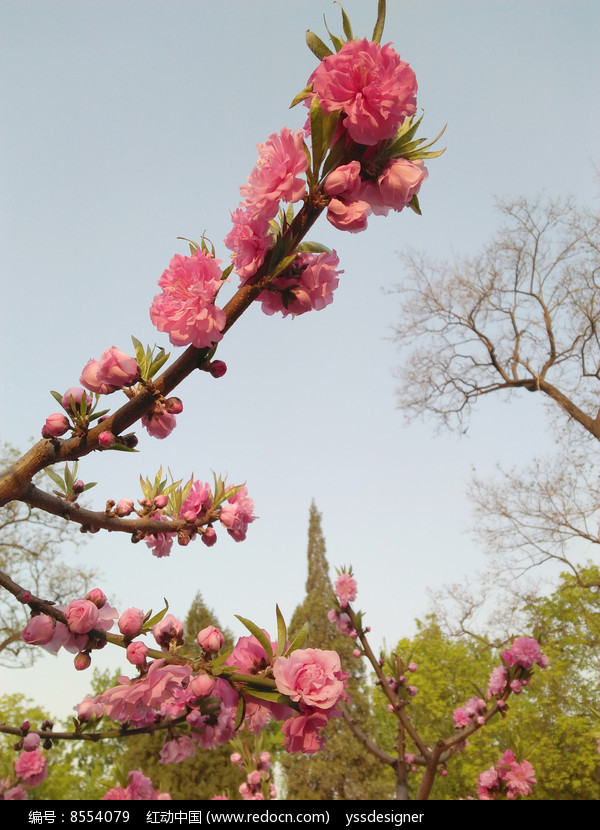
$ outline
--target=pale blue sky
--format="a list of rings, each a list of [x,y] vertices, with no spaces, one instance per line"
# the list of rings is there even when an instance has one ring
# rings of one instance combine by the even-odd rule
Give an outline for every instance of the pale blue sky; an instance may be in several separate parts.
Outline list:
[[[429,163],[430,176],[421,193],[422,218],[405,213],[373,219],[363,235],[341,234],[321,219],[311,236],[337,250],[345,272],[331,307],[292,321],[266,317],[258,307],[249,311],[222,343],[218,356],[229,364],[228,374],[218,382],[205,375],[189,378],[180,389],[185,408],[172,439],[160,442],[140,433],[140,455],[101,454],[81,463],[81,478],[100,482],[89,498],[100,508],[107,498],[136,497],[139,473],[150,476],[161,463],[179,477],[209,478],[213,469],[247,485],[259,516],[242,545],[224,537],[210,551],[200,544],[175,549],[169,560],[155,560],[145,546],[101,533],[90,540],[85,553],[107,575],[102,587],[119,606],[160,607],[163,595],[183,617],[197,589],[229,627],[236,612],[272,629],[276,601],[288,618],[304,593],[307,518],[312,497],[321,511],[331,566],[352,563],[359,583],[359,601],[378,641],[392,642],[413,630],[413,619],[428,610],[427,592],[485,567],[485,558],[466,535],[470,508],[463,492],[473,467],[491,472],[496,462],[518,463],[551,445],[539,424],[542,402],[525,394],[510,407],[490,398],[475,413],[467,437],[436,436],[433,423],[405,425],[394,399],[398,353],[389,338],[400,301],[384,291],[403,280],[398,251],[410,244],[440,256],[477,250],[497,227],[493,196],[570,195],[598,207],[599,61],[600,6],[593,0],[390,0],[385,36],[417,72],[424,135],[432,137],[447,123],[445,156]],[[283,126],[301,127],[304,110],[287,111],[290,100],[304,85],[316,62],[303,42],[306,27],[324,36],[323,11],[333,31],[340,31],[338,8],[325,0],[296,2],[105,0],[4,0],[0,5],[1,136],[0,265],[2,272],[2,401],[0,437],[24,448],[56,406],[48,391],[76,385],[85,362],[112,344],[129,351],[131,337],[169,345],[150,325],[148,309],[161,273],[175,252],[186,252],[177,236],[197,237],[205,230],[224,260],[229,218],[256,157],[255,145]],[[376,14],[376,0],[345,3],[357,35],[370,35]],[[39,671],[3,673],[4,688],[31,690]],[[66,679],[74,704],[86,691],[89,677],[71,672]],[[93,664],[115,666],[105,648]],[[57,677],[56,662],[48,658],[40,666]]]

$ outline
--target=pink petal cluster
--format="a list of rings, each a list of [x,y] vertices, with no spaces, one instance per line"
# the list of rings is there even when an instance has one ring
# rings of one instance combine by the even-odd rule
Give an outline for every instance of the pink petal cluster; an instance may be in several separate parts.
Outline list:
[[[505,666],[502,665],[497,667],[491,672],[488,685],[487,698],[489,700],[494,696],[501,695],[505,690],[507,683],[507,672]]]
[[[226,504],[221,509],[219,519],[231,537],[237,542],[242,541],[246,538],[247,529],[249,524],[255,520],[253,499],[248,498],[248,489],[244,486],[236,493],[228,499]]]
[[[483,716],[487,708],[486,702],[482,699],[477,697],[473,697],[462,707],[458,707],[453,714],[453,720],[456,728],[461,729],[473,723],[481,725],[485,722]]]
[[[325,113],[330,113],[341,110],[344,114],[343,125],[352,140],[359,144],[371,146],[393,137],[405,118],[415,114],[417,85],[415,74],[408,64],[400,60],[399,56],[389,44],[382,46],[364,39],[360,41],[349,41],[335,54],[325,57],[309,79]]]
[[[517,665],[529,670],[535,662],[540,668],[546,668],[549,662],[547,656],[542,654],[540,646],[536,639],[529,637],[518,637],[513,643],[510,650],[504,650],[501,655],[506,665],[510,667]]]
[[[197,348],[206,348],[221,340],[223,327],[226,321],[225,313],[214,304],[215,295],[222,282],[222,273],[218,261],[199,248],[189,257],[177,254],[172,259],[168,268],[163,273],[158,282],[163,294],[156,295],[150,309],[150,318],[159,331],[168,333],[170,341],[174,346],[183,346],[192,345]]]
[[[428,172],[421,160],[413,161],[399,158],[388,161],[381,171],[372,173],[367,162],[363,172],[358,161],[354,161],[335,170],[325,180],[325,189],[332,197],[328,205],[327,218],[337,229],[355,233],[366,229],[368,216],[371,212],[377,215],[387,215],[390,209],[399,212],[408,206],[428,176]]]
[[[102,353],[100,360],[90,359],[84,368],[79,382],[93,393],[100,394],[109,394],[120,388],[133,384],[139,377],[139,367],[135,358],[128,355],[114,346]]]
[[[284,127],[279,134],[272,133],[266,142],[257,146],[259,157],[255,166],[248,178],[248,184],[241,187],[240,191],[244,201],[242,206],[251,219],[272,219],[277,213],[280,202],[296,203],[306,195],[306,184],[303,175],[307,171],[308,164],[302,131],[293,132]]]
[[[20,779],[30,787],[35,787],[45,779],[47,775],[47,770],[46,759],[39,750],[24,751],[15,762],[14,767],[15,772]]]
[[[73,600],[67,607],[65,613],[69,629],[76,634],[85,634],[95,627],[99,619],[99,610],[93,602],[83,599]]]
[[[210,486],[198,480],[193,483],[189,493],[182,505],[179,513],[180,517],[190,522],[194,522],[205,515],[209,511],[212,506],[212,494]]]
[[[497,763],[478,777],[478,794],[479,800],[492,800],[496,797],[504,797],[513,800],[520,796],[528,796],[532,791],[532,785],[536,783],[535,771],[529,761],[525,760],[519,763],[515,759],[514,753],[507,749]]]
[[[101,800],[171,800],[170,794],[161,792],[154,789],[151,780],[138,771],[131,771],[128,775],[129,783],[127,787],[115,787],[105,793]]]
[[[172,643],[177,646],[184,644],[184,628],[182,623],[171,614],[166,614],[162,620],[152,627],[151,631],[158,645],[165,650],[169,650]]]
[[[322,749],[325,741],[323,731],[329,721],[326,713],[319,711],[312,711],[306,713],[302,713],[285,721],[282,725],[281,731],[284,737],[284,747],[288,753],[293,754],[299,752],[306,754],[313,754]]]
[[[153,406],[141,419],[142,424],[151,436],[159,439],[163,439],[170,435],[176,425],[176,420],[175,413],[170,412],[167,405],[168,401],[159,400]]]
[[[303,708],[325,711],[333,710],[344,694],[344,684],[347,674],[342,671],[339,656],[336,652],[310,648],[308,649],[299,649],[291,653],[289,657],[280,657],[276,659],[273,668],[273,673],[277,688],[283,694],[287,695],[295,702],[300,703]]]
[[[302,131],[293,132],[284,127],[279,134],[272,133],[266,143],[258,145],[259,157],[255,167],[248,178],[248,183],[239,189],[244,200],[232,215],[233,227],[225,239],[225,245],[231,251],[235,270],[244,282],[254,275],[262,264],[272,243],[269,222],[277,213],[281,201],[294,203],[305,197],[306,185],[303,177],[308,165]]]
[[[164,764],[175,763],[179,763],[195,755],[196,745],[190,737],[186,736],[179,736],[181,737],[166,741],[159,752],[160,758],[159,763]]]
[[[268,288],[261,293],[258,298],[265,313],[269,315],[281,312],[284,317],[289,315],[296,316],[312,310],[321,310],[333,301],[333,292],[339,285],[338,275],[343,272],[337,269],[339,262],[336,251],[315,254],[304,252],[299,254],[291,265],[271,282]]]
[[[334,590],[340,604],[340,608],[346,608],[348,604],[356,599],[357,591],[357,584],[355,579],[348,573],[342,573],[337,578],[334,584]]]

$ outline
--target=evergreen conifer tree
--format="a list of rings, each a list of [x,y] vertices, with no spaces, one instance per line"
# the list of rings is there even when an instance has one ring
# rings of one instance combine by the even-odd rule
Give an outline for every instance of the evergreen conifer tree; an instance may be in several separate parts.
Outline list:
[[[290,800],[359,800],[393,798],[394,780],[389,770],[364,749],[351,734],[343,718],[331,719],[325,730],[326,740],[323,750],[311,756],[298,754],[291,756],[284,753],[281,762],[285,778],[283,797]],[[289,626],[290,636],[294,637],[305,623],[309,623],[309,638],[306,646],[338,651],[343,670],[349,674],[348,689],[352,713],[365,732],[369,732],[371,717],[368,694],[365,689],[365,671],[363,662],[353,657],[354,641],[338,631],[337,627],[329,622],[326,614],[333,606],[333,587],[329,577],[325,543],[321,525],[321,515],[313,502],[310,509],[307,556],[308,568],[305,600],[296,609]]]

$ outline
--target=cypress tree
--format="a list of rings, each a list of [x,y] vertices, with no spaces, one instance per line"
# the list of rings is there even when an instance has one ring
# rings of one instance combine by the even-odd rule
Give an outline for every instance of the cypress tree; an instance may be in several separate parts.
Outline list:
[[[393,798],[393,779],[383,765],[359,744],[350,732],[343,718],[330,720],[325,730],[326,740],[324,748],[314,755],[290,755],[283,753],[280,759],[285,778],[284,797],[290,800],[357,800]],[[326,614],[333,606],[333,587],[329,577],[325,543],[321,525],[321,515],[313,502],[310,509],[307,556],[308,568],[305,599],[295,610],[289,628],[292,639],[305,623],[309,623],[309,639],[306,646],[339,652],[343,670],[350,675],[347,690],[351,698],[350,706],[353,715],[365,731],[369,732],[369,727],[373,722],[366,690],[364,662],[353,657],[354,640],[338,631],[337,627],[329,622]]]

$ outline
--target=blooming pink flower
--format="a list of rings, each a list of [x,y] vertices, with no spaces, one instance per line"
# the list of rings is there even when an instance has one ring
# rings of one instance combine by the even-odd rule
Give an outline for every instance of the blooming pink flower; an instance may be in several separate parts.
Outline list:
[[[242,279],[242,283],[255,274],[264,261],[265,256],[271,245],[272,239],[269,233],[269,220],[265,218],[253,218],[245,209],[239,208],[230,214],[234,225],[224,241],[225,245],[232,252],[232,260],[236,271]]]
[[[188,495],[182,505],[180,511],[180,517],[192,523],[204,515],[212,507],[212,493],[209,484],[196,480],[193,484]]]
[[[95,627],[99,617],[99,610],[94,603],[88,600],[81,599],[79,600],[74,600],[66,607],[65,614],[70,631],[76,634],[85,634]]]
[[[190,257],[175,255],[159,280],[159,284],[163,293],[154,297],[150,310],[150,316],[154,325],[161,331],[168,333],[171,343],[176,346],[192,345],[198,348],[206,348],[221,340],[223,327],[226,321],[225,313],[214,304],[215,295],[222,282],[222,273],[218,261],[198,248]]]
[[[355,600],[357,592],[357,584],[355,579],[348,573],[342,573],[336,578],[334,585],[334,591],[340,603],[340,608],[345,608],[349,602],[353,602]]]
[[[325,711],[333,709],[344,694],[344,681],[348,675],[342,671],[339,656],[336,652],[309,648],[296,650],[288,657],[280,657],[276,659],[273,668],[274,679],[278,690],[283,694],[287,695],[295,702],[299,702],[305,707]]]
[[[535,771],[529,761],[524,760],[520,763],[512,763],[509,770],[505,776],[505,780],[508,792],[508,797],[522,796],[526,796],[531,793],[533,784],[538,783],[535,777]]]
[[[276,215],[281,201],[293,203],[303,198],[306,191],[305,181],[299,177],[307,170],[308,163],[305,151],[302,130],[294,133],[284,127],[279,134],[271,134],[266,143],[258,145],[259,157],[256,165],[248,178],[248,184],[241,187],[240,192],[245,201],[243,206],[251,219],[271,219]]]
[[[328,721],[327,715],[321,711],[311,711],[290,718],[283,723],[281,729],[284,739],[284,747],[288,753],[292,754],[298,752],[313,754],[323,748],[325,739],[322,733]]]
[[[312,310],[321,310],[333,301],[333,291],[338,287],[338,275],[344,272],[336,269],[339,263],[336,251],[321,253],[317,255],[305,252],[298,255],[292,264],[284,273],[273,280],[269,289],[262,291],[258,298],[265,313],[271,315],[279,311],[285,316],[289,315],[296,316]]]
[[[36,787],[47,775],[46,759],[37,748],[36,750],[23,752],[14,764],[15,773],[30,787]]]
[[[45,438],[58,437],[64,434],[70,427],[70,422],[63,413],[53,413],[47,418],[43,427],[42,428],[42,436]]]
[[[176,419],[174,414],[167,412],[164,404],[158,401],[149,412],[142,416],[141,421],[143,425],[151,436],[157,438],[162,439],[168,436],[172,432],[176,425]]]
[[[493,696],[501,695],[506,687],[507,679],[506,668],[503,666],[498,666],[492,671],[490,675],[487,694],[488,700]]]
[[[254,504],[252,500],[247,497],[247,488],[244,486],[236,493],[228,499],[226,504],[221,508],[219,519],[230,535],[236,542],[243,541],[246,537],[248,524],[252,523],[256,517],[253,515]]]
[[[165,742],[160,751],[160,764],[178,763],[194,756],[196,748],[194,741],[189,736],[182,736]]]
[[[541,656],[541,650],[538,642],[534,638],[528,637],[518,637],[513,643],[510,650],[513,661],[511,665],[517,663],[524,668],[528,669],[532,667],[533,663],[538,661]]]
[[[90,359],[86,364],[79,379],[81,384],[90,391],[97,394],[109,394],[115,391],[117,387],[105,382],[100,381],[98,377],[99,360]]]
[[[26,627],[21,634],[21,639],[25,642],[31,645],[44,645],[50,642],[54,635],[54,623],[52,618],[47,615],[42,614],[34,616],[30,619]]]
[[[82,722],[101,717],[104,712],[102,705],[95,702],[94,698],[88,695],[75,707],[74,707],[77,713],[77,718]]]
[[[353,141],[365,145],[374,145],[395,135],[403,120],[416,112],[416,97],[417,85],[414,73],[408,64],[404,63],[389,44],[384,46],[365,40],[346,42],[339,52],[326,57],[311,76],[314,92],[318,95],[322,110],[326,113],[342,110],[344,114],[343,124]]]

